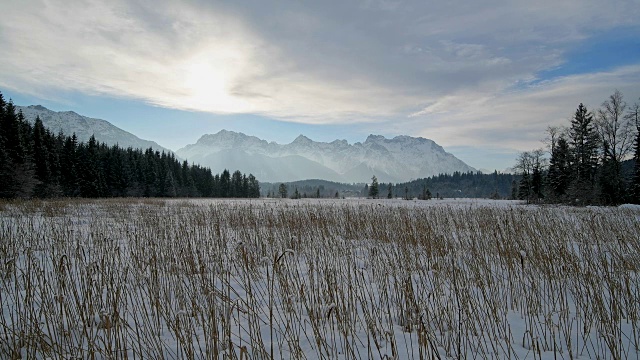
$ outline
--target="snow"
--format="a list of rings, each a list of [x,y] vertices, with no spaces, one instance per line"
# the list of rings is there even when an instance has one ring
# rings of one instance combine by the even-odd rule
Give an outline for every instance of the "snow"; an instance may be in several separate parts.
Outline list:
[[[516,201],[453,199],[424,201],[347,199],[171,200],[129,200],[20,202],[0,203],[0,304],[0,359],[20,355],[24,358],[218,358],[239,357],[262,358],[491,358],[536,359],[575,358],[638,358],[640,260],[638,211],[626,209],[528,206]]]
[[[624,204],[617,206],[622,209],[639,210],[640,210],[640,205],[636,204]]]
[[[44,126],[57,135],[61,130],[66,136],[70,136],[75,133],[80,141],[87,142],[93,134],[97,141],[111,145],[118,145],[123,148],[131,147],[145,150],[150,147],[158,151],[172,152],[152,141],[141,139],[134,135],[117,127],[105,120],[86,117],[71,111],[61,112],[56,112],[39,105],[33,105],[26,107],[18,106],[16,110],[22,110],[26,120],[33,124],[38,116],[42,121]]]
[[[429,139],[400,136],[390,139],[379,136],[370,135],[365,142],[349,145],[346,141],[316,142],[302,135],[289,144],[281,145],[263,140],[256,137],[230,131],[223,130],[216,134],[203,135],[195,144],[189,145],[177,151],[178,156],[212,167],[214,162],[221,163],[226,151],[232,150],[236,153],[245,152],[248,156],[257,155],[285,161],[292,156],[300,156],[328,172],[334,172],[342,176],[339,181],[351,183],[367,181],[370,177],[373,169],[380,180],[385,182],[392,181],[396,182],[405,181],[446,173],[476,171]],[[314,169],[298,168],[299,179],[315,178],[309,174]],[[260,180],[269,182],[290,180],[282,178],[260,178]],[[241,169],[244,172],[259,173],[259,169],[253,164],[254,168]],[[367,169],[365,178],[356,171],[363,167]]]

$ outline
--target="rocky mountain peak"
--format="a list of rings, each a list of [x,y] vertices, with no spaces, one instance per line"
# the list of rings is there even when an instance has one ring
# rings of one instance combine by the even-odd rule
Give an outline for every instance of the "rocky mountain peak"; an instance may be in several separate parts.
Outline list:
[[[238,168],[243,172],[261,175],[260,180],[269,182],[302,180],[313,178],[344,182],[368,182],[373,174],[382,182],[401,182],[444,173],[476,171],[429,139],[402,136],[388,139],[380,135],[369,135],[364,143],[349,144],[346,140],[335,140],[331,142],[316,142],[303,135],[298,136],[292,143],[282,145],[274,142],[269,143],[256,137],[230,131],[221,131],[217,134],[204,136],[196,144],[187,146],[177,152],[179,156],[212,168]]]

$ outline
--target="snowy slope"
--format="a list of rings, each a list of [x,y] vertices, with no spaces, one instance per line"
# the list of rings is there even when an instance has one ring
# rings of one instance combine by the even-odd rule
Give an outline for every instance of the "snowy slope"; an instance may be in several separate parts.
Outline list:
[[[336,140],[329,143],[323,142],[316,142],[302,135],[289,144],[282,145],[240,133],[223,130],[215,134],[204,135],[195,144],[189,145],[177,151],[179,156],[212,168],[224,167],[229,168],[239,168],[244,172],[265,175],[260,180],[269,182],[282,181],[292,181],[316,178],[346,182],[368,182],[373,174],[382,182],[399,182],[446,173],[476,171],[431,140],[406,136],[398,136],[392,139],[388,139],[382,136],[370,135],[363,144],[359,142],[352,145],[344,140]],[[290,161],[292,157],[309,161],[300,161],[294,168],[295,172],[279,172],[272,169],[288,167],[281,163]],[[256,157],[261,157],[263,161],[254,161]],[[235,152],[233,157],[228,155]]]
[[[17,110],[22,110],[26,120],[33,124],[38,115],[47,129],[50,129],[55,135],[61,131],[66,135],[72,135],[74,132],[80,141],[88,141],[92,134],[98,141],[110,145],[118,144],[122,148],[130,147],[135,148],[146,149],[150,147],[159,151],[172,152],[153,141],[141,139],[134,135],[117,127],[105,120],[91,118],[80,115],[72,111],[60,112],[56,112],[39,105],[33,105],[25,107],[21,106],[16,106]]]

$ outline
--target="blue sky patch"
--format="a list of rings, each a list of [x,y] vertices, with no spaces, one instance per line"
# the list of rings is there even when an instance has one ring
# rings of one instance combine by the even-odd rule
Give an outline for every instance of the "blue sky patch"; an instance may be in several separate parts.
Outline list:
[[[565,55],[565,61],[559,66],[555,68],[543,71],[537,74],[537,79],[534,83],[566,76],[598,72],[606,71],[623,66],[640,63],[640,29],[636,28],[629,28],[627,29],[615,29],[605,32],[599,33],[583,41],[567,51]]]

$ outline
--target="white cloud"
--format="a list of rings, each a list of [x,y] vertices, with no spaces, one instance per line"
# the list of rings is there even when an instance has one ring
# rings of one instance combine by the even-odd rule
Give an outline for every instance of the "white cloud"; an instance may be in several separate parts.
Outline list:
[[[390,123],[412,135],[424,134],[445,145],[467,145],[517,148],[530,147],[547,124],[563,120],[578,102],[604,99],[615,87],[632,91],[634,86],[627,76],[638,76],[635,66],[607,73],[564,78],[532,88],[510,92],[514,85],[530,82],[538,71],[560,65],[566,46],[587,37],[592,30],[637,24],[639,10],[635,0],[603,1],[459,1],[443,2],[368,0],[357,3],[337,1],[280,4],[255,0],[227,2],[167,1],[144,2],[84,0],[33,0],[0,3],[3,20],[0,24],[0,86],[45,97],[53,97],[59,89],[136,99],[164,107],[218,113],[253,113],[288,121],[316,124],[358,122],[375,124],[373,128],[384,128]]]
[[[547,126],[569,126],[569,120],[580,102],[584,103],[590,110],[595,110],[617,89],[623,93],[629,103],[640,101],[640,65],[633,65],[619,68],[611,71],[562,77],[551,81],[542,82],[535,86],[504,92],[499,94],[463,93],[448,96],[418,112],[414,115],[423,121],[414,120],[415,130],[425,136],[440,139],[443,146],[469,146],[511,149],[522,151],[542,147],[540,140],[544,137]],[[437,109],[451,109],[445,113],[439,113]]]

